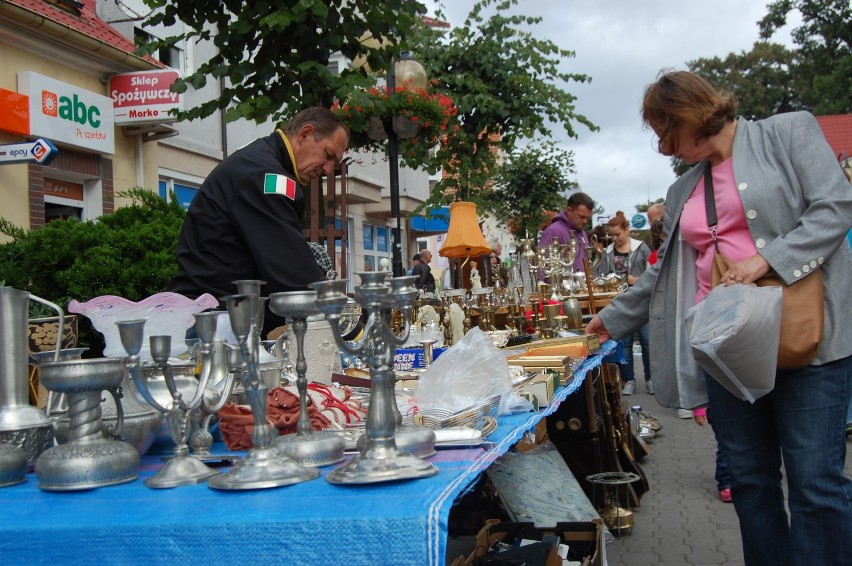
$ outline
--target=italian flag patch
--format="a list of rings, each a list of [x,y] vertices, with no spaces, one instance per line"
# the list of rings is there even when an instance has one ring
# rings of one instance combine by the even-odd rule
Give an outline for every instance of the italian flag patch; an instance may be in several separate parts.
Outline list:
[[[281,194],[292,200],[295,200],[296,192],[296,184],[294,180],[284,175],[272,174],[266,173],[264,181],[264,194]]]

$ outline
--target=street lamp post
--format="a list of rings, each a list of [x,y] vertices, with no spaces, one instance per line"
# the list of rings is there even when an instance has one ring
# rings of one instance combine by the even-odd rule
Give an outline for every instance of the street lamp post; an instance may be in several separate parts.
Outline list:
[[[394,225],[392,229],[393,242],[392,255],[392,272],[394,277],[403,276],[405,271],[402,258],[401,220],[400,201],[398,136],[394,130],[391,116],[385,119],[385,129],[388,135],[389,183],[391,206],[391,215],[394,220]],[[396,87],[397,75],[402,79],[402,84],[404,88],[412,87],[426,89],[426,73],[422,66],[416,61],[411,58],[409,52],[402,52],[398,62],[392,62],[387,78],[387,89],[389,93],[393,93]]]
[[[389,180],[391,207],[391,215],[394,220],[394,224],[392,228],[392,272],[394,277],[404,276],[404,269],[402,261],[401,220],[399,184],[398,143],[398,137],[393,128],[391,117],[386,119],[385,129],[388,134]],[[387,79],[387,87],[389,94],[395,90],[396,82],[395,63],[392,62]]]

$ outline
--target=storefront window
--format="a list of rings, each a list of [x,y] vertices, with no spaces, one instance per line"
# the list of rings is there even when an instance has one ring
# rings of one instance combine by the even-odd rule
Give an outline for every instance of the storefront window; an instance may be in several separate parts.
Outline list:
[[[382,252],[388,252],[388,228],[380,226],[376,228],[376,246],[377,251]]]
[[[363,226],[363,246],[364,250],[375,250],[375,242],[374,233],[375,227],[372,225],[364,223]]]

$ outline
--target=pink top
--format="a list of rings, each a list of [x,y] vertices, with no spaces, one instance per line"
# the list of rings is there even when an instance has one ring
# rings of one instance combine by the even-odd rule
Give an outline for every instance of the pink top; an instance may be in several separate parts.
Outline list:
[[[734,177],[732,159],[728,159],[712,168],[712,175],[718,224],[717,230],[719,251],[734,262],[756,255],[757,251],[752,239]],[[714,254],[713,240],[707,223],[704,190],[704,180],[702,176],[683,208],[680,224],[684,240],[698,252],[697,266],[698,290],[695,299],[695,304],[699,302],[710,292],[712,263]]]

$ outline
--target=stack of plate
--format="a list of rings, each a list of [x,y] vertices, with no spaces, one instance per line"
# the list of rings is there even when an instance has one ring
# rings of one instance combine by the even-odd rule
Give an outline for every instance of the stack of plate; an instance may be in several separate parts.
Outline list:
[[[414,422],[420,425],[435,429],[462,426],[468,426],[476,428],[480,423],[481,419],[493,411],[499,406],[500,396],[494,396],[487,400],[452,414],[449,410],[439,408],[423,409],[414,415]]]

